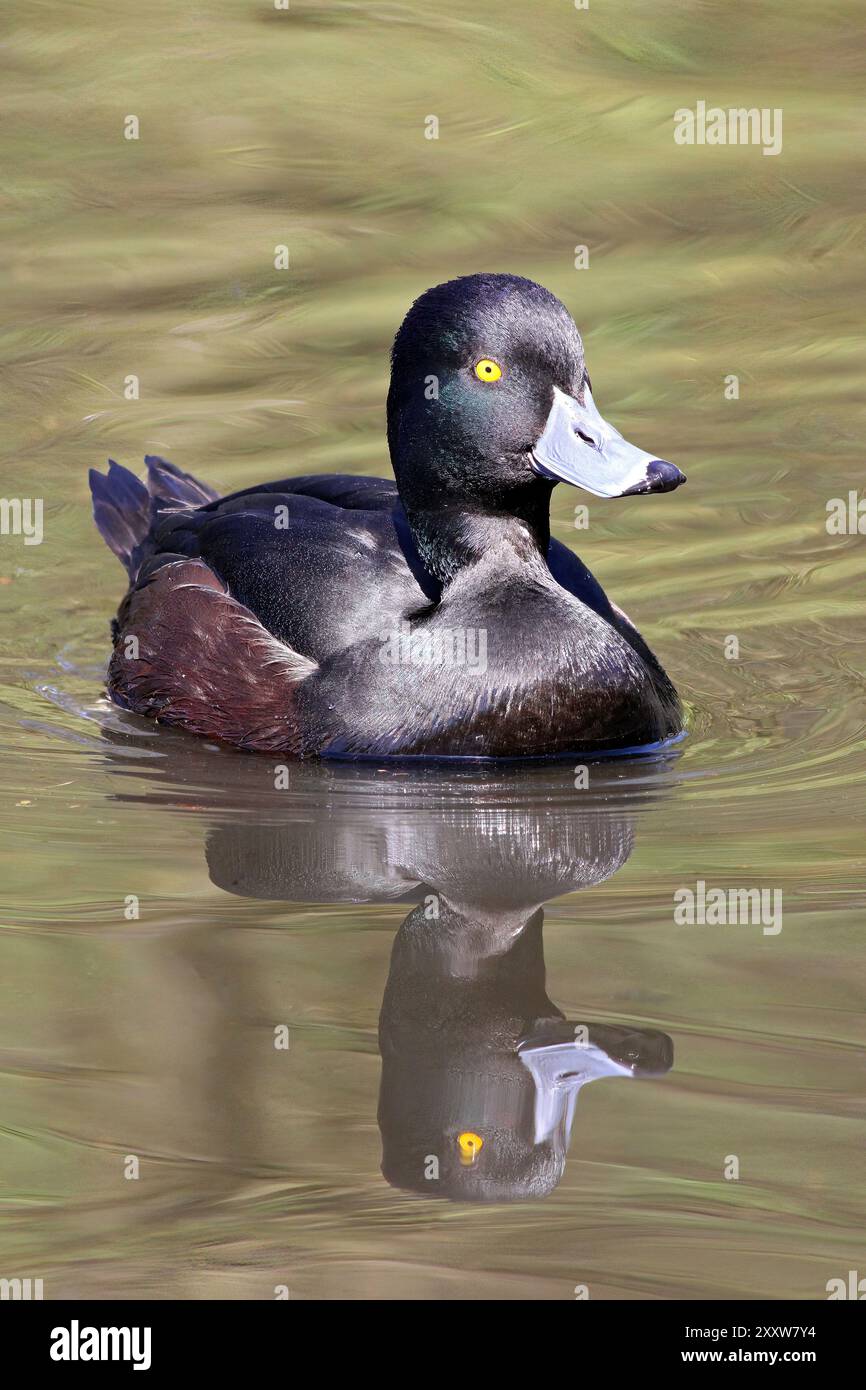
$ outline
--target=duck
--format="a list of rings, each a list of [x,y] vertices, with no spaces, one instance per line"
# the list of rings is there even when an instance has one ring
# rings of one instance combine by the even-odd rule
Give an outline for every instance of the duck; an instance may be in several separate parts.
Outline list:
[[[550,535],[552,489],[563,482],[605,499],[668,492],[686,481],[678,466],[628,443],[595,406],[580,333],[564,304],[538,283],[512,274],[479,272],[428,289],[411,305],[393,342],[387,406],[387,439],[394,479],[338,474],[292,476],[222,496],[166,459],[146,456],[147,481],[110,459],[107,474],[90,470],[96,528],[125,567],[130,585],[114,620],[106,691],[126,711],[244,750],[304,758],[524,759],[654,749],[682,733],[683,713],[673,684],[641,635],[574,552]]]

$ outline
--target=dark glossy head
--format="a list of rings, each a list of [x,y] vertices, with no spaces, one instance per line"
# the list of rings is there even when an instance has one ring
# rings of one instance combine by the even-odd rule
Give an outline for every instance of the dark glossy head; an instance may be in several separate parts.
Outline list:
[[[566,480],[603,496],[672,489],[685,479],[675,467],[627,444],[595,411],[585,370],[583,344],[571,316],[557,298],[533,281],[510,275],[478,274],[450,281],[426,292],[411,308],[394,341],[388,408],[388,432],[393,466],[402,497],[409,511],[454,503],[523,514],[527,496],[543,496],[553,481]]]

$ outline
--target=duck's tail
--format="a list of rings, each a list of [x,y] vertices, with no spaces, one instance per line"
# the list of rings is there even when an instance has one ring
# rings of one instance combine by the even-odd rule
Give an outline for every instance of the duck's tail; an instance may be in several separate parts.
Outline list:
[[[147,486],[131,472],[110,459],[107,476],[91,468],[89,476],[95,522],[102,537],[124,565],[131,579],[135,577],[148,552],[148,541],[152,527],[158,516],[166,512],[199,507],[218,498],[219,494],[159,456],[146,456]]]

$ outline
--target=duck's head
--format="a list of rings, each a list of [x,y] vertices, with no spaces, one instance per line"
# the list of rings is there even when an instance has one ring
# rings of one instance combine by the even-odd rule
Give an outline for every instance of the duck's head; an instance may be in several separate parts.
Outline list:
[[[600,415],[593,402],[580,334],[568,311],[554,295],[530,280],[503,274],[478,274],[452,280],[427,291],[414,303],[395,338],[388,406],[389,446],[399,490],[410,517],[452,508],[520,517],[536,525],[539,514],[547,515],[551,485],[563,480],[602,497],[669,491],[686,481],[678,467],[630,444]]]

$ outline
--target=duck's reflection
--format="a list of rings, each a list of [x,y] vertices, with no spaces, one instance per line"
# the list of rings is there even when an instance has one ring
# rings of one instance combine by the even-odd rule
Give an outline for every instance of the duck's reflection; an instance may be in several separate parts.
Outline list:
[[[658,1031],[564,1016],[546,994],[542,903],[601,882],[619,870],[632,851],[636,810],[663,787],[662,765],[599,764],[592,772],[592,790],[575,791],[570,769],[562,766],[474,772],[430,768],[399,771],[351,765],[302,765],[289,769],[286,789],[274,794],[272,767],[258,759],[201,755],[192,774],[186,754],[183,798],[188,804],[192,782],[197,803],[216,813],[205,851],[212,881],[227,892],[246,897],[304,903],[406,901],[412,905],[396,936],[378,1025],[382,1067],[378,1114],[384,1178],[394,1187],[465,1201],[519,1200],[549,1194],[562,1177],[580,1088],[592,1079],[660,1074],[672,1066],[672,1040]]]
[[[518,921],[503,921],[442,902],[438,918],[430,918],[424,904],[416,907],[397,932],[380,1020],[379,1037],[383,1064],[379,1106],[384,1176],[394,1186],[466,1200],[510,1200],[547,1195],[562,1176],[580,1086],[596,1078],[665,1071],[672,1063],[670,1038],[658,1032],[567,1020],[546,995],[541,908]]]

